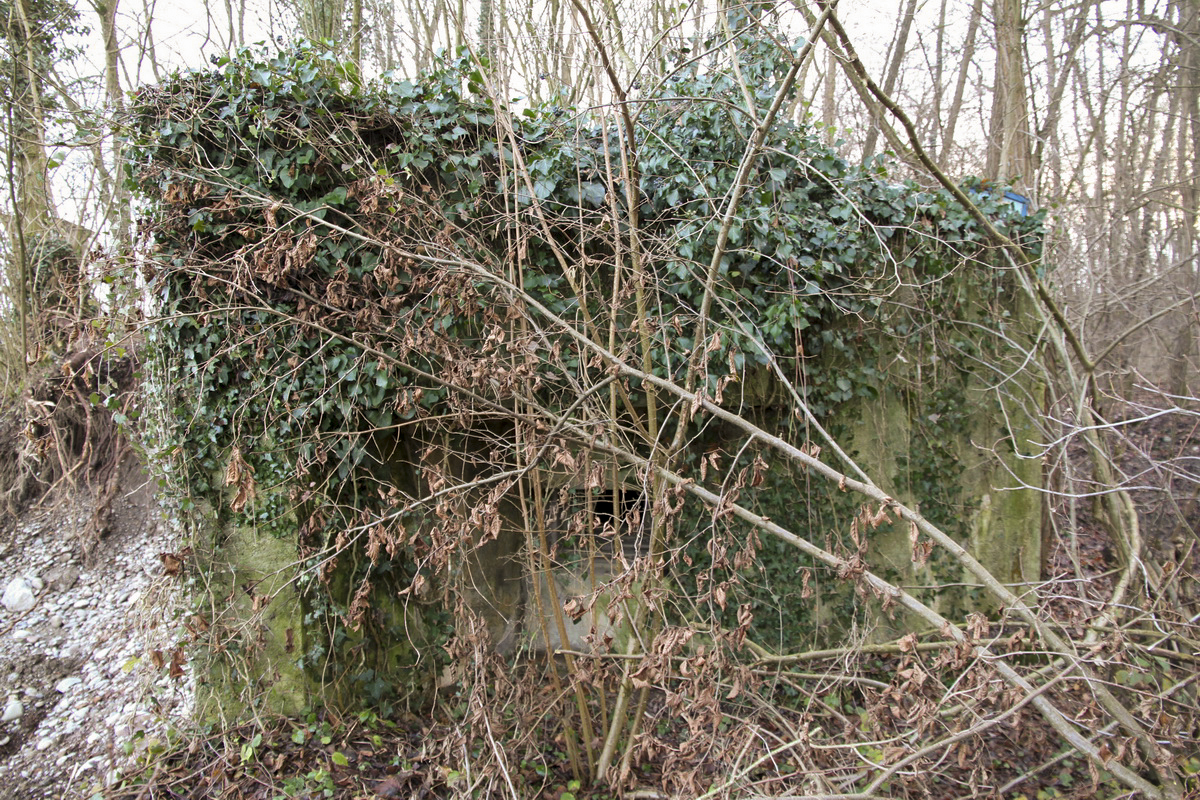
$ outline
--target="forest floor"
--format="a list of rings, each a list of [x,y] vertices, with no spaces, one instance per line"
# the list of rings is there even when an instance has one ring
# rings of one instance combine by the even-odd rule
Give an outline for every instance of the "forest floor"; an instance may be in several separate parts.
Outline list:
[[[0,730],[0,798],[91,798],[118,779],[121,767],[161,739],[167,729],[185,719],[190,703],[189,679],[155,664],[153,654],[172,653],[176,626],[170,623],[180,605],[179,594],[164,575],[160,553],[169,552],[174,535],[157,502],[149,480],[129,457],[116,496],[107,503],[105,535],[95,539],[89,532],[96,508],[96,487],[64,482],[0,528],[0,590],[23,584],[31,590],[33,605],[29,609],[0,607],[0,700],[6,711]]]
[[[93,542],[85,539],[95,494],[89,486],[59,489],[0,527],[0,577],[5,585],[24,578],[34,591],[36,604],[26,612],[0,611],[0,702],[22,710],[0,726],[0,798],[29,798],[242,798],[250,800],[285,798],[426,798],[464,796],[544,797],[553,800],[610,796],[607,791],[589,791],[573,776],[555,717],[537,716],[521,748],[514,748],[505,774],[465,775],[448,766],[462,764],[462,706],[453,695],[440,697],[434,714],[341,717],[331,712],[227,730],[201,732],[186,721],[191,701],[190,681],[175,659],[184,604],[167,564],[180,542],[140,470],[127,465],[107,535]],[[896,785],[896,796],[953,797],[981,796],[1096,797],[1095,773],[1070,753],[1063,755],[1059,740],[1035,714],[1022,713],[977,740],[974,752],[958,751],[958,763],[939,765],[939,784]],[[1122,466],[1134,482],[1146,545],[1156,562],[1195,567],[1200,508],[1197,493],[1200,453],[1200,417],[1174,413],[1129,426]],[[1044,609],[1070,630],[1083,630],[1091,607],[1108,593],[1114,554],[1088,503],[1059,503],[1053,512],[1060,534],[1047,561],[1047,573],[1059,579],[1045,593]],[[625,797],[667,798],[669,780],[651,758],[637,765]],[[689,734],[684,723],[656,730],[663,745],[681,744]],[[988,786],[973,785],[973,767],[980,762],[995,764]],[[1179,745],[1200,752],[1194,719]],[[1056,689],[1056,703],[1071,713],[1073,688]],[[881,678],[896,670],[895,658],[872,661]],[[719,777],[727,766],[715,761],[696,770]],[[1177,594],[1171,602],[1195,608],[1197,597]],[[1176,583],[1173,591],[1193,591],[1195,580]]]

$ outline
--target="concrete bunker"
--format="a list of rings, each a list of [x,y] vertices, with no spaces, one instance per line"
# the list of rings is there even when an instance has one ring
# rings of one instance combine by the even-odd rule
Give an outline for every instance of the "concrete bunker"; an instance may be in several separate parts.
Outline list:
[[[260,96],[264,75],[297,86],[328,77],[328,65],[303,52],[267,63],[248,52],[217,73],[184,76],[138,101],[138,183],[153,206],[147,267],[162,305],[155,336],[167,442],[178,455],[180,492],[206,500],[191,514],[211,545],[197,548],[197,639],[226,671],[236,705],[287,708],[284,698],[369,703],[389,687],[414,698],[436,683],[451,632],[478,630],[500,653],[545,652],[616,642],[643,573],[659,565],[625,551],[663,520],[633,467],[671,441],[641,419],[645,392],[600,350],[642,371],[693,384],[692,364],[703,355],[699,384],[725,409],[753,417],[798,447],[820,442],[795,419],[800,396],[892,497],[935,505],[994,573],[1013,583],[1037,580],[1040,508],[1040,464],[1027,456],[1039,387],[1022,369],[1029,325],[1013,299],[1014,280],[953,193],[897,184],[842,158],[804,125],[774,129],[728,248],[708,202],[732,190],[722,169],[691,180],[697,166],[740,162],[746,142],[734,134],[698,140],[678,126],[678,96],[646,99],[644,141],[627,143],[648,172],[639,214],[625,217],[602,165],[613,156],[588,115],[514,119],[530,136],[500,132],[490,101],[460,93],[471,76],[449,70],[432,83],[391,82],[368,88],[327,81],[311,91]],[[803,475],[770,473],[755,495],[764,512],[815,542],[846,534],[857,511],[844,502],[819,520],[806,514],[818,500]],[[908,532],[895,525],[872,536],[870,556],[906,588],[930,583],[912,560]],[[706,424],[683,429],[680,470],[700,472],[710,444],[727,447],[722,470],[756,448]],[[838,609],[783,606],[795,636],[837,631]],[[988,189],[978,201],[1035,249],[1039,223],[998,207]],[[253,115],[226,112],[228,97],[245,95],[287,124],[261,125]],[[506,142],[547,173],[531,193]],[[796,582],[797,555],[779,550],[771,580]],[[783,384],[764,377],[762,352],[775,353],[788,371]],[[692,426],[694,410],[672,400],[663,425]],[[610,437],[635,457],[602,456],[595,437]],[[629,257],[631,230],[650,246],[636,266]],[[720,510],[696,508],[693,519],[716,530]],[[554,441],[562,417],[571,417],[572,436]],[[623,402],[598,399],[619,381]],[[950,563],[938,586],[962,582]],[[349,124],[370,107],[370,130]],[[696,96],[721,120],[725,105]],[[719,280],[697,280],[711,263]]]

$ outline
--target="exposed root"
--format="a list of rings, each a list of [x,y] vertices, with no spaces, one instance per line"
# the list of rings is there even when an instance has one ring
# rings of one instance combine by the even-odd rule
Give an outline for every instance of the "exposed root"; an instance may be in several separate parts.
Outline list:
[[[0,514],[10,518],[29,506],[55,496],[54,489],[64,485],[74,490],[84,487],[96,496],[92,516],[84,526],[82,535],[84,552],[90,552],[110,528],[113,499],[120,490],[122,465],[131,448],[122,426],[131,416],[137,364],[135,355],[129,351],[116,351],[79,342],[60,363],[32,379],[28,389],[20,401],[0,411]]]

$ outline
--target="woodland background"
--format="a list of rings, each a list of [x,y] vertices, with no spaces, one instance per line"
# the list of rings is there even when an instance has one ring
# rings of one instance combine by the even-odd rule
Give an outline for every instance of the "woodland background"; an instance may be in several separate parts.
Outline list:
[[[912,708],[893,716],[930,738],[898,742],[851,722],[865,708],[829,707],[822,713],[846,726],[845,758],[795,764],[811,796],[871,796],[920,761],[903,790],[917,796],[933,774],[955,788],[938,796],[1048,792],[1175,797],[1197,792],[1195,701],[1197,458],[1192,427],[1197,417],[1197,216],[1200,210],[1200,8],[1196,2],[905,2],[885,7],[841,3],[796,77],[781,113],[811,122],[853,162],[894,153],[894,174],[934,187],[938,173],[1012,186],[1048,212],[1044,260],[1054,271],[1027,286],[1039,306],[1047,345],[1036,354],[1048,386],[1040,417],[1047,481],[1047,586],[1028,625],[1031,652],[1046,658],[1046,669],[1030,668],[1035,704],[1051,701],[1088,734],[1124,730],[1112,740],[1013,734],[999,744],[993,737],[1028,700],[990,696],[965,665],[945,661],[931,686],[910,642],[811,654],[787,662],[798,680],[842,681],[845,674],[886,675],[878,698],[930,691],[983,721],[934,728]],[[184,66],[199,69],[261,39],[283,47],[301,37],[328,42],[340,62],[367,76],[390,70],[417,77],[435,68],[436,53],[461,48],[486,59],[486,87],[494,99],[514,107],[629,108],[669,62],[695,46],[695,34],[720,29],[727,9],[719,4],[462,2],[214,4],[179,6],[17,0],[3,5],[4,226],[3,381],[18,431],[33,423],[44,443],[8,483],[13,505],[116,447],[133,408],[127,393],[91,394],[97,375],[81,376],[98,351],[126,356],[142,324],[138,214],[124,165],[132,92]],[[753,759],[713,784],[696,777],[676,791],[778,793]],[[797,2],[764,8],[776,29],[802,36],[826,9]],[[564,755],[543,785],[562,795],[583,791],[595,774]],[[481,757],[488,788],[511,792],[518,767],[498,753]],[[978,752],[1016,769],[979,789]],[[783,742],[804,740],[807,720],[779,719]],[[126,386],[128,378],[115,366],[97,385]],[[454,794],[455,780],[426,784]],[[959,697],[954,674],[972,689]]]

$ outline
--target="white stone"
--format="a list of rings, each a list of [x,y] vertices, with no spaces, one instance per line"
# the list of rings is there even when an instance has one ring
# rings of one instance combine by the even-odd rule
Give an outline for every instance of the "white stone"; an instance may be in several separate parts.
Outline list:
[[[8,700],[3,713],[2,722],[9,722],[17,720],[23,715],[24,710],[24,706],[17,698],[13,697]]]
[[[44,737],[37,742],[36,748],[40,753],[50,748],[54,742],[51,737]]]
[[[72,676],[60,680],[56,685],[55,688],[59,693],[65,693],[76,686],[82,683],[82,679],[76,676]]]
[[[41,592],[45,585],[43,579],[37,575],[27,576],[27,581],[34,592]]]
[[[6,587],[1,602],[12,613],[23,613],[33,608],[36,602],[32,588],[29,583],[23,578],[18,577],[11,580]]]

